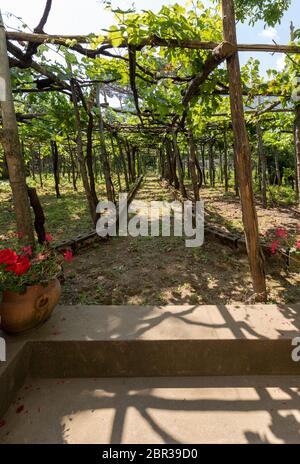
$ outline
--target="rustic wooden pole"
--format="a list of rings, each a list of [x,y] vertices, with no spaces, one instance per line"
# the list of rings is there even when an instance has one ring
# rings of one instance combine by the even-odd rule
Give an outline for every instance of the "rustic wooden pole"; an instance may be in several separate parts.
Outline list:
[[[210,187],[215,187],[215,172],[214,153],[214,140],[211,140],[209,143],[209,171],[210,183]]]
[[[60,182],[59,169],[59,162],[58,149],[56,141],[52,141],[50,142],[51,146],[51,152],[52,156],[53,170],[54,179],[56,195],[57,199],[61,198],[60,190],[59,186]]]
[[[228,175],[228,152],[227,137],[227,133],[226,124],[224,127],[224,170],[225,188],[225,192],[228,192],[229,188]]]
[[[35,188],[31,187],[27,187],[29,199],[30,199],[30,204],[34,212],[35,219],[34,224],[35,228],[38,238],[38,242],[41,244],[45,243],[46,239],[45,222],[45,218],[43,209],[38,196]]]
[[[97,206],[94,202],[90,187],[84,156],[83,150],[82,131],[81,119],[77,100],[78,96],[77,94],[75,82],[72,76],[72,68],[70,63],[67,63],[68,70],[71,76],[70,80],[72,96],[72,100],[74,109],[75,121],[75,127],[77,135],[76,145],[77,149],[77,155],[80,171],[85,192],[89,207],[91,218],[95,225],[97,220],[96,208]]]
[[[109,39],[104,38],[102,43],[98,50],[79,48],[75,45],[91,42],[91,36],[73,35],[55,35],[30,33],[19,31],[7,31],[6,34],[8,40],[21,42],[26,41],[40,44],[45,43],[49,43],[68,46],[68,40],[76,40],[77,44],[69,47],[83,54],[93,57],[100,54],[108,48],[114,47]],[[182,40],[174,38],[164,38],[151,35],[152,36],[143,38],[140,42],[135,44],[136,48],[140,49],[147,46],[157,46],[161,47],[203,50],[213,50],[220,45],[216,42],[201,41],[197,39],[188,39]],[[284,53],[291,53],[300,54],[300,49],[299,45],[256,44],[236,44],[237,50],[243,52],[261,52]],[[128,42],[126,39],[117,48],[128,48]]]
[[[20,242],[27,244],[34,245],[34,232],[29,201],[26,184],[26,179],[24,163],[22,155],[15,110],[13,101],[9,65],[6,42],[6,34],[0,10],[0,85],[4,87],[3,92],[3,101],[1,101],[2,127],[3,127],[2,136],[2,141],[8,169],[10,183],[11,187],[18,234]]]
[[[121,140],[117,135],[115,136],[117,141],[120,159],[121,159],[121,163],[123,168],[124,177],[125,179],[126,191],[129,191],[130,185],[128,175],[127,167]]]
[[[236,53],[227,59],[227,64],[229,76],[229,84],[231,111],[233,129],[240,187],[240,192],[247,250],[248,254],[256,301],[266,302],[267,295],[263,256],[260,244],[257,215],[255,207],[252,181],[251,158],[250,148],[244,114],[243,102],[240,67],[238,53]],[[234,4],[233,0],[222,0],[223,26],[224,40],[229,42],[236,46],[237,44],[236,26]]]
[[[280,186],[282,185],[281,173],[280,169],[279,154],[279,153],[276,149],[275,156],[275,161],[276,179],[277,185]]]
[[[180,156],[179,147],[178,147],[176,131],[174,129],[172,132],[173,140],[172,138],[175,158],[176,162],[176,166],[178,174],[179,186],[180,191],[183,197],[186,198],[187,194],[184,183],[184,176],[182,164]]]
[[[203,177],[204,185],[206,186],[207,183],[206,178],[206,174],[205,169],[206,171],[205,160],[205,143],[203,143],[201,147],[201,157],[202,167]]]
[[[97,87],[96,100],[99,111],[99,126],[100,142],[101,158],[102,166],[105,178],[107,198],[110,201],[114,202],[114,194],[113,185],[111,177],[109,158],[107,151],[104,130],[104,123],[101,110],[100,97],[100,86],[98,85]]]
[[[193,189],[195,202],[199,201],[200,199],[199,188],[198,183],[198,179],[196,171],[196,149],[192,131],[190,129],[188,134],[189,146],[189,159],[190,171]]]

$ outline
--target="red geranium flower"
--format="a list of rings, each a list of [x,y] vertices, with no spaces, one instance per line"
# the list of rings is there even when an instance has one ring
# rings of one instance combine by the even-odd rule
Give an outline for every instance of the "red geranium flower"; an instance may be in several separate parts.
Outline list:
[[[23,248],[22,251],[25,255],[30,256],[32,255],[32,248],[31,246],[27,246]]]
[[[295,246],[296,244],[296,247],[299,251],[300,249],[300,240],[297,240]]]
[[[26,256],[21,256],[23,255],[19,256],[17,262],[13,264],[6,267],[5,271],[8,272],[10,271],[15,273],[16,275],[21,276],[25,274],[31,266],[31,263],[28,257]]]
[[[51,242],[53,240],[53,236],[48,232],[45,234],[45,238],[47,242]]]
[[[275,233],[276,233],[276,237],[281,238],[287,238],[288,234],[287,230],[283,228],[278,228]]]
[[[279,245],[280,245],[280,241],[278,240],[276,240],[272,242],[271,248],[272,254],[275,254]]]
[[[5,249],[0,251],[0,264],[12,265],[17,262],[18,257],[16,252],[10,249]]]
[[[67,262],[71,262],[73,259],[73,252],[69,250],[68,250],[64,252],[63,257],[64,255],[64,260]]]

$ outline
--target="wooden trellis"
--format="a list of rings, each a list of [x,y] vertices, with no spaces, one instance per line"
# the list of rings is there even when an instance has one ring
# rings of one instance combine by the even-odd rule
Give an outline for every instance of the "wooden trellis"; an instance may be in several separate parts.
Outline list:
[[[75,80],[71,78],[67,83],[33,59],[39,45],[48,43],[66,46],[80,54],[92,58],[99,56],[106,56],[124,60],[128,63],[131,92],[141,124],[135,126],[135,130],[161,136],[171,132],[175,149],[176,147],[176,131],[183,130],[190,103],[199,94],[201,87],[215,69],[226,60],[229,76],[229,89],[219,88],[214,91],[222,94],[229,93],[231,108],[231,119],[234,138],[246,242],[254,288],[258,300],[264,301],[266,297],[266,289],[263,257],[260,244],[257,217],[254,202],[251,169],[251,156],[244,114],[243,99],[245,92],[242,88],[238,52],[265,52],[295,54],[300,54],[300,45],[237,44],[234,4],[233,0],[222,0],[223,28],[224,40],[221,44],[196,40],[180,40],[153,36],[142,39],[139,43],[133,45],[125,40],[116,48],[128,50],[128,58],[111,52],[114,48],[112,43],[106,38],[96,50],[84,46],[91,41],[92,36],[72,35],[48,35],[43,32],[53,1],[47,0],[43,17],[33,33],[5,31],[2,22],[0,29],[0,64],[1,76],[8,83],[9,99],[12,103],[12,93],[8,71],[9,67],[31,68],[48,80],[45,87],[40,87],[37,91],[60,91],[72,95],[76,111]],[[199,74],[184,78],[177,76],[158,76],[146,70],[147,77],[142,79],[156,82],[164,78],[172,79],[175,84],[189,83],[182,99],[184,110],[182,117],[175,115],[171,124],[166,126],[145,124],[143,118],[147,116],[140,110],[136,80],[139,71],[146,71],[137,62],[137,52],[148,46],[155,47],[166,47],[199,50],[207,50],[209,53],[202,70]],[[24,185],[21,163],[21,155],[19,150],[13,150],[17,143],[17,119],[12,107],[2,106],[2,114],[5,142],[4,146],[6,158],[20,164],[16,178],[16,170],[11,162],[8,167],[13,189],[13,194],[16,206],[23,197],[24,223],[28,223],[27,204],[24,200],[24,188],[16,189],[13,185]],[[300,186],[300,108],[296,108],[295,137],[297,167],[297,179]],[[264,112],[289,112],[293,109],[276,109],[275,105],[260,112],[253,112],[258,116]],[[123,125],[112,127],[106,126],[110,130],[133,131],[133,126]],[[23,52],[14,42],[28,42],[27,50]],[[14,140],[8,136],[7,125],[11,120],[10,131],[14,132]],[[34,89],[20,89],[16,91],[30,92]],[[180,173],[181,165],[177,162],[177,168]],[[184,186],[180,181],[183,194]],[[80,134],[79,119],[77,125]],[[99,132],[103,132],[103,126]]]

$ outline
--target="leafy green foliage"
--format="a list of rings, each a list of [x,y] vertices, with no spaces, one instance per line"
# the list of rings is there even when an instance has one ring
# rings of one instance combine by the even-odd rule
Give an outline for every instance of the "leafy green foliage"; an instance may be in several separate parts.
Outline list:
[[[237,19],[243,22],[247,20],[250,24],[254,25],[258,20],[262,20],[269,26],[275,26],[281,19],[284,13],[289,7],[291,4],[291,0],[235,0],[236,13]]]

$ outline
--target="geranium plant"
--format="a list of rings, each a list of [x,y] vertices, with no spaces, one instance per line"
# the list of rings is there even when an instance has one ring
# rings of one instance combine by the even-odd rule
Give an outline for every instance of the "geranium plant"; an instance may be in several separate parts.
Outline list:
[[[19,293],[25,292],[27,287],[34,285],[46,285],[52,280],[56,278],[61,274],[63,261],[72,261],[73,255],[71,251],[67,250],[61,255],[50,248],[49,243],[52,239],[51,234],[47,234],[47,242],[43,245],[38,245],[34,250],[29,246],[14,249],[8,248],[0,250],[0,291],[7,290]]]
[[[295,232],[290,232],[285,228],[276,228],[273,239],[271,245],[271,251],[274,256],[278,251],[282,254],[287,257],[287,264],[289,265],[291,259],[296,259],[296,255],[300,255],[300,225]]]

